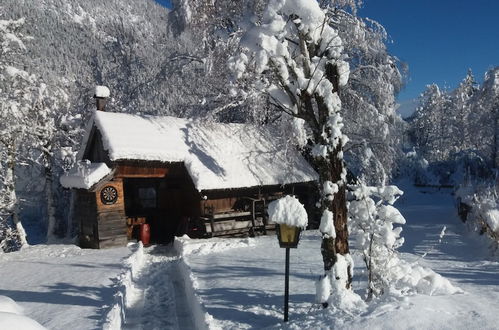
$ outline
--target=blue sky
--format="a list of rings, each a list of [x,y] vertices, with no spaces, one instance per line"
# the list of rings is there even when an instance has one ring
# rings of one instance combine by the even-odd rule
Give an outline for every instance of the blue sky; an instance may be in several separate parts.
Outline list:
[[[364,6],[359,12],[360,16],[374,19],[381,23],[386,28],[391,40],[388,46],[391,53],[409,65],[409,77],[407,85],[397,98],[401,102],[417,97],[424,89],[427,84],[436,83],[441,87],[455,88],[464,77],[468,69],[471,68],[478,82],[482,82],[486,69],[499,65],[499,0],[475,0],[471,1],[457,0],[364,0]],[[160,3],[169,6],[170,0],[155,0]]]
[[[157,0],[155,1],[161,4],[166,7],[170,8],[171,7],[171,3],[170,0]]]
[[[359,12],[360,16],[375,19],[385,27],[392,41],[389,45],[390,52],[408,64],[410,73],[408,84],[398,97],[400,101],[416,97],[422,92],[426,85],[434,82],[443,87],[454,88],[464,77],[468,68],[472,69],[476,79],[481,83],[485,72],[488,68],[499,65],[499,0],[475,0],[471,1],[455,0],[364,0],[364,6]]]

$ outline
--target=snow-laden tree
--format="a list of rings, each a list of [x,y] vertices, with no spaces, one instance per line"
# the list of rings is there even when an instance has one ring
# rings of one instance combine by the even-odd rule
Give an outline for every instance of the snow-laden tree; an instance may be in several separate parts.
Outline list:
[[[461,177],[467,173],[457,173],[473,171],[472,175],[485,176],[490,174],[490,169],[497,167],[498,134],[499,85],[498,68],[487,71],[482,86],[478,87],[470,71],[456,89],[447,92],[441,90],[434,84],[428,86],[426,91],[420,96],[420,104],[415,113],[411,126],[411,131],[419,154],[431,163],[438,163],[444,176],[454,173]]]
[[[238,79],[247,89],[242,92],[245,96],[263,93],[280,113],[294,120],[295,134],[301,136],[302,147],[309,149],[311,163],[318,170],[321,195],[320,207],[322,214],[321,226],[324,269],[332,282],[345,284],[337,286],[339,296],[350,288],[353,264],[349,254],[346,199],[346,170],[343,158],[343,150],[348,138],[342,133],[343,123],[339,90],[348,83],[349,65],[345,60],[343,43],[337,31],[330,26],[331,16],[314,1],[296,0],[276,1],[272,0],[265,9],[261,21],[252,26],[243,36],[241,44],[243,51],[240,55],[232,59],[230,64]]]
[[[396,296],[411,295],[415,293],[430,295],[462,293],[461,289],[452,285],[448,280],[430,269],[420,266],[417,261],[413,262],[407,262],[399,257],[398,248],[403,245],[405,239],[401,236],[402,226],[406,222],[403,216],[392,204],[404,193],[395,186],[388,186],[372,187],[359,183],[350,187],[351,189],[349,207],[349,215],[351,219],[351,229],[363,257],[367,272],[367,301],[385,294]],[[445,233],[445,226],[440,233],[440,242]]]
[[[62,235],[65,224],[61,223],[63,216],[57,214],[57,209],[62,205],[57,205],[58,201],[66,201],[60,195],[57,178],[63,171],[66,152],[62,150],[69,147],[76,142],[74,138],[77,133],[68,119],[71,115],[69,111],[68,95],[61,89],[55,86],[49,86],[42,82],[38,81],[36,93],[33,97],[33,103],[28,113],[28,119],[31,124],[30,130],[26,136],[27,143],[29,143],[29,159],[33,168],[38,167],[43,177],[44,204],[46,222],[47,226],[47,242],[54,242],[57,236]]]
[[[227,69],[227,59],[236,53],[242,30],[246,26],[248,18],[261,12],[267,0],[236,1],[222,0],[173,0],[173,9],[170,15],[170,27],[177,37],[184,53],[198,59],[182,70],[181,77],[175,78],[178,82],[174,93],[181,94],[186,106],[182,116],[201,116],[219,121],[230,122],[262,122],[261,112],[256,115],[254,109],[267,108],[266,100],[261,98],[243,98],[231,93],[230,87],[231,73]]]
[[[334,18],[330,23],[338,32],[344,43],[344,51],[348,56],[347,60],[350,65],[350,77],[346,88],[341,89],[340,96],[342,103],[345,131],[349,138],[349,142],[345,149],[345,157],[351,171],[358,176],[362,176],[372,184],[386,184],[391,177],[397,161],[400,155],[400,145],[402,122],[400,117],[395,111],[395,96],[401,88],[403,81],[403,66],[397,58],[389,54],[386,47],[387,33],[382,25],[373,20],[356,16],[353,1],[349,1],[349,8],[340,7],[342,1],[334,1],[327,6]]]
[[[471,138],[472,132],[470,123],[472,114],[472,102],[474,101],[474,97],[478,89],[471,70],[468,70],[466,77],[461,82],[457,88],[450,93],[449,98],[449,107],[448,116],[449,134],[453,137],[448,139],[450,145],[447,146],[451,152],[457,152],[471,148]]]
[[[478,97],[474,104],[474,115],[478,119],[472,122],[472,132],[473,144],[477,150],[483,150],[490,160],[491,167],[499,170],[499,66],[486,72],[483,84],[480,89]]]
[[[35,78],[25,71],[18,68],[18,55],[26,49],[23,41],[24,37],[21,31],[24,23],[24,19],[17,20],[0,20],[0,250],[8,251],[18,247],[27,245],[26,234],[20,218],[20,202],[16,192],[18,176],[16,172],[25,150],[23,143],[27,130],[27,112],[31,103],[32,84]],[[10,224],[14,225],[13,229]]]
[[[449,154],[449,141],[452,137],[450,132],[449,119],[447,111],[449,107],[448,97],[446,93],[442,92],[436,84],[432,84],[427,86],[420,98],[420,103],[414,115],[413,126],[413,134],[420,153],[425,158],[430,162],[437,161],[441,161],[447,158]]]
[[[397,249],[403,244],[404,240],[400,235],[403,227],[393,225],[401,225],[405,224],[405,219],[393,205],[400,195],[402,195],[402,191],[395,186],[373,187],[369,187],[361,184],[352,187],[351,191],[352,199],[349,204],[349,215],[351,219],[350,227],[356,238],[357,246],[362,253],[363,259],[367,270],[368,284],[368,299],[381,295],[386,290],[390,287],[393,281],[393,275],[391,272],[398,259],[396,258]]]

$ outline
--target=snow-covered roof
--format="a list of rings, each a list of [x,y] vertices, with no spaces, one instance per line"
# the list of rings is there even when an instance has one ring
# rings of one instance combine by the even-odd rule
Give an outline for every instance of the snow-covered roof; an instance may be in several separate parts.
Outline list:
[[[109,174],[111,171],[105,163],[91,163],[88,161],[79,161],[71,170],[60,177],[60,182],[63,187],[68,188],[85,189],[89,189],[92,187]]]
[[[275,137],[266,129],[246,124],[231,124],[211,123],[165,116],[146,116],[96,111],[94,118],[95,125],[102,135],[104,149],[108,152],[111,161],[126,160],[136,160],[184,163],[192,179],[197,190],[227,189],[267,185],[273,185],[315,181],[318,175],[296,150],[287,150],[277,145]]]

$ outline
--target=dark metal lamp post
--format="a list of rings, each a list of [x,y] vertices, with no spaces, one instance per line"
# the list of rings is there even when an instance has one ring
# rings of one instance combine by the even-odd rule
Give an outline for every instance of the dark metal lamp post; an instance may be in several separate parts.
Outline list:
[[[284,314],[284,322],[288,322],[288,313],[289,291],[289,264],[290,248],[297,248],[298,243],[301,230],[301,228],[287,225],[285,224],[278,224],[277,227],[277,234],[279,242],[280,247],[286,249],[285,274],[285,291]]]

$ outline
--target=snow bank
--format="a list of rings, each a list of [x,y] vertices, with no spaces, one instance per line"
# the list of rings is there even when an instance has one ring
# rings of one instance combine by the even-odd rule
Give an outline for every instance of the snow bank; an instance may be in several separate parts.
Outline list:
[[[109,309],[105,318],[103,329],[108,330],[120,330],[125,323],[126,317],[126,309],[127,303],[131,298],[130,296],[133,291],[133,279],[138,276],[139,271],[143,269],[145,260],[142,242],[138,242],[133,248],[137,249],[124,261],[124,271],[118,276],[116,286],[117,291],[114,296],[114,304]]]
[[[273,222],[279,224],[284,224],[289,226],[298,227],[305,229],[308,223],[308,216],[304,207],[297,198],[289,195],[272,202],[268,204],[268,209],[269,219]]]
[[[499,247],[499,201],[497,198],[497,193],[499,190],[499,185],[494,186],[470,184],[460,186],[456,191],[455,196],[457,203],[458,212],[461,218],[467,225],[470,230],[477,232],[481,235],[486,234],[490,248],[495,254]]]
[[[199,121],[170,117],[130,115],[129,114],[104,112],[97,111],[94,116],[94,122],[102,135],[104,147],[112,161],[123,160],[136,160],[170,162],[184,162],[197,190],[223,189],[270,185],[279,185],[292,183],[313,181],[317,179],[317,174],[296,150],[285,150],[274,143],[275,137],[271,132],[261,127],[245,124],[204,123]]]
[[[14,300],[6,296],[0,295],[0,312],[10,313],[17,314],[23,314],[24,312],[23,308],[17,304]]]
[[[34,330],[46,330],[46,328],[42,326],[37,322],[23,315],[5,312],[0,312],[0,329],[11,329]]]
[[[0,295],[0,329],[11,329],[34,330],[39,330],[46,329],[34,320],[27,317],[23,315],[24,311],[22,307],[17,304],[14,300],[6,296]]]
[[[79,161],[71,170],[60,177],[60,182],[63,187],[67,188],[88,189],[97,183],[111,172],[111,168],[110,170],[105,163],[92,163],[87,160]]]
[[[353,312],[362,312],[367,306],[360,296],[350,289],[347,289],[347,280],[346,276],[348,273],[348,269],[353,269],[353,261],[350,255],[346,255],[336,254],[337,259],[333,267],[331,273],[327,276],[330,276],[332,285],[332,290],[331,295],[328,300],[328,303],[344,311]]]
[[[213,324],[213,318],[210,314],[205,311],[201,298],[196,294],[195,290],[197,287],[197,280],[186,263],[183,261],[179,263],[179,268],[181,275],[184,280],[184,285],[185,295],[187,299],[188,305],[193,316],[196,329],[214,329],[214,327],[209,325]]]
[[[393,283],[393,288],[403,294],[413,294],[415,293],[429,295],[449,295],[453,294],[464,293],[462,289],[451,284],[450,281],[440,275],[432,270],[414,263],[409,263],[399,259],[395,261],[390,262],[393,264],[391,274],[394,274]]]

